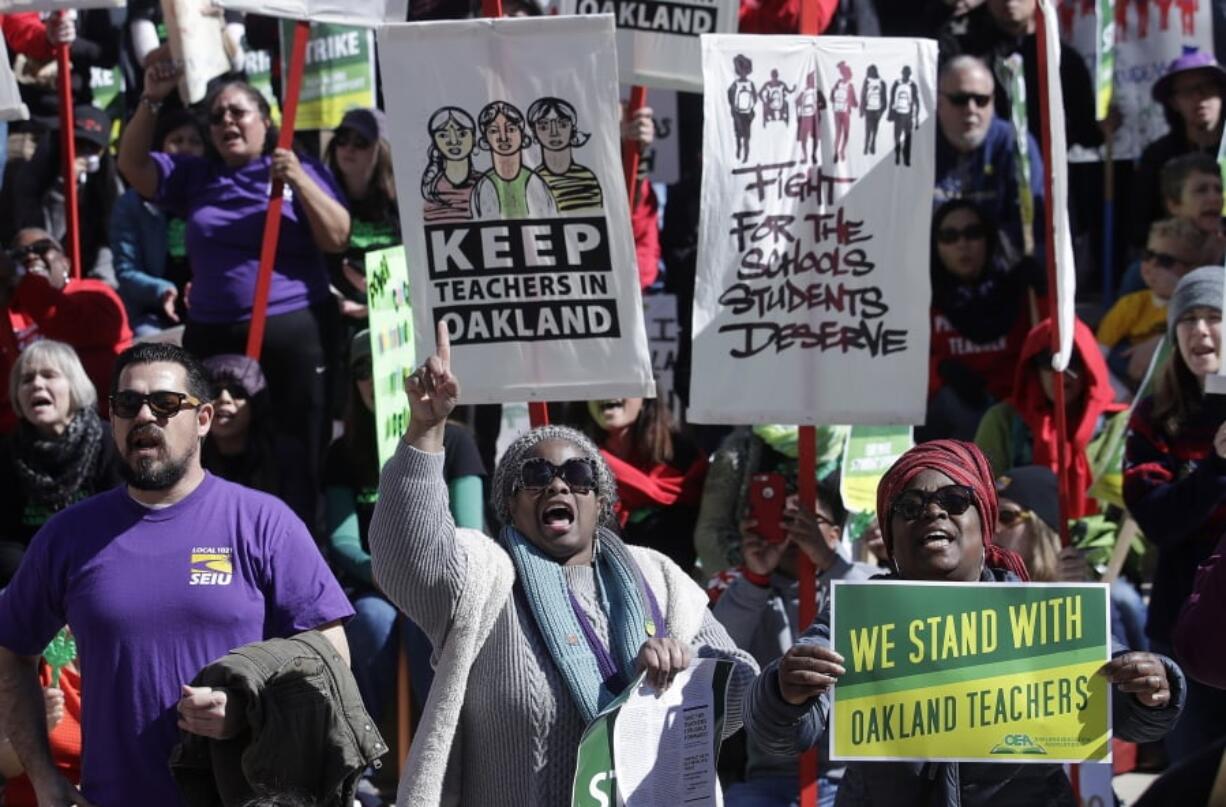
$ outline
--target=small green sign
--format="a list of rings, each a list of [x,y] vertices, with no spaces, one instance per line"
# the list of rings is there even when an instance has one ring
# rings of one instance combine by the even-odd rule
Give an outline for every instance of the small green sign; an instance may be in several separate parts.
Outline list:
[[[379,463],[381,468],[394,453],[398,442],[407,429],[410,412],[404,389],[405,378],[413,371],[415,360],[414,337],[409,289],[409,276],[404,246],[369,252],[365,256],[372,363]]]
[[[911,426],[865,426],[855,425],[851,427],[844,454],[841,478],[841,493],[845,507],[853,513],[875,512],[877,487],[885,473],[899,457],[914,445],[913,431]]]

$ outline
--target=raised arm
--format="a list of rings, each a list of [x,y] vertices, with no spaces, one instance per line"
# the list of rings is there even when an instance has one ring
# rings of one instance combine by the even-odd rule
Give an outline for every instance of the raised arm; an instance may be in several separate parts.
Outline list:
[[[152,200],[157,193],[160,176],[150,155],[157,118],[154,108],[160,105],[171,91],[175,89],[181,70],[171,60],[168,46],[164,46],[149,53],[146,63],[144,91],[135,114],[127,123],[121,139],[118,157],[118,167],[125,180],[145,199]]]
[[[459,382],[451,372],[449,343],[445,325],[439,324],[438,349],[405,383],[411,410],[410,425],[398,449],[381,474],[378,502],[373,515],[369,533],[374,579],[391,600],[423,628],[434,642],[444,635],[456,602],[462,594],[468,559],[463,543],[456,540],[456,529],[448,505],[448,493],[443,474],[445,420],[459,399]]]

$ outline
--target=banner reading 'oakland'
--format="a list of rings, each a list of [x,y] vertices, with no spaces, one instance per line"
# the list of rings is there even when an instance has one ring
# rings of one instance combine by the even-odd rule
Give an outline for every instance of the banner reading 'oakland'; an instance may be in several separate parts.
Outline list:
[[[1108,589],[1104,584],[962,584],[887,582],[845,583],[833,583],[832,635],[836,651],[844,656],[846,672],[832,692],[831,758],[837,760],[894,760],[1020,762],[1110,761],[1111,745],[1109,681],[1096,673],[1110,656]]]
[[[434,346],[437,321],[448,326],[456,366],[464,369],[464,402],[556,401],[655,395],[620,155],[616,63],[611,15],[525,19],[493,19],[386,26],[379,32],[379,53],[405,241],[415,274],[410,285],[419,354]],[[412,84],[391,79],[413,75]]]
[[[931,40],[784,36],[705,36],[703,42],[705,128],[698,270],[693,317],[694,340],[690,420],[698,423],[903,424],[923,422],[927,389],[930,286],[927,266],[936,133],[936,44]]]
[[[739,0],[561,0],[562,14],[587,14],[610,13],[615,16],[617,28],[618,62],[624,83],[676,90],[701,91],[703,80],[701,62],[700,35],[737,31]]]

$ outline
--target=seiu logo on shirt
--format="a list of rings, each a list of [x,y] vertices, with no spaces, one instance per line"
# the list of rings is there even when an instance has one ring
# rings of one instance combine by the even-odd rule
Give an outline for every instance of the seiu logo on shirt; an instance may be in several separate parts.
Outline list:
[[[232,549],[228,547],[192,547],[191,554],[190,586],[225,586],[231,583],[233,574]]]

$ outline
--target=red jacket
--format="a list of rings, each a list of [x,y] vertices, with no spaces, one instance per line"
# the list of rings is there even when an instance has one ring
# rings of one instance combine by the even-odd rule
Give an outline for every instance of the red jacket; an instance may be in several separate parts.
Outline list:
[[[800,0],[741,0],[739,12],[739,33],[776,34],[794,34],[799,31],[800,9]],[[829,26],[839,5],[838,0],[812,0],[817,7],[818,33],[822,32]]]
[[[65,342],[75,349],[87,374],[97,390],[101,415],[107,417],[107,400],[115,358],[131,344],[132,336],[123,304],[114,290],[101,281],[86,279],[71,280],[62,290],[57,290],[41,275],[28,274],[19,283],[9,304],[10,339],[0,340],[0,376],[7,380],[15,362],[17,352],[32,342],[44,338]],[[16,425],[16,417],[8,396],[9,384],[0,385],[0,433],[10,432]]]
[[[3,34],[8,50],[13,53],[19,53],[40,61],[48,61],[54,58],[54,50],[48,39],[45,25],[37,12],[25,12],[0,15],[0,30]]]
[[[929,397],[934,396],[944,383],[940,375],[940,366],[947,360],[955,361],[982,379],[989,394],[998,401],[1006,399],[1012,394],[1015,370],[1020,352],[1030,327],[1026,311],[1019,312],[1013,327],[1007,334],[996,340],[985,343],[977,343],[964,336],[945,316],[933,307],[931,314]],[[1024,299],[1018,303],[1024,310],[1028,305]]]

